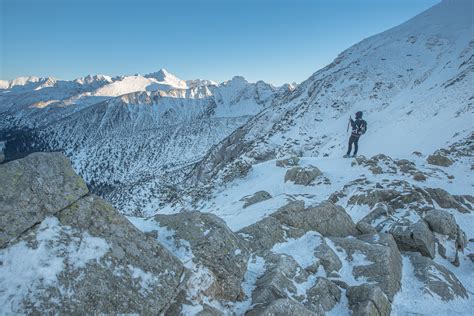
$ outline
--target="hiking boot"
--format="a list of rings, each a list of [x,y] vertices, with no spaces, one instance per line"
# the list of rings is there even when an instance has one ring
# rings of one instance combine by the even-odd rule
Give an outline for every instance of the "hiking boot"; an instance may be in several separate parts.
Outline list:
[[[358,155],[354,154],[349,157],[353,158],[357,158],[355,157]]]
[[[345,158],[350,158],[350,155],[348,154],[346,154],[342,157]]]

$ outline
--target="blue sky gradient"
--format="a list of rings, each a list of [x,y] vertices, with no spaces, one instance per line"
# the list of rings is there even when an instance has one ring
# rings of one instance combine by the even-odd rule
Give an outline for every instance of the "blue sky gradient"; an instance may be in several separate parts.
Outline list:
[[[51,76],[63,79],[71,79],[92,74],[116,75],[154,72],[163,67],[183,79],[209,79],[220,82],[240,74],[252,82],[262,80],[278,85],[287,82],[301,82],[317,70],[328,64],[343,50],[363,39],[397,25],[439,2],[434,0],[223,0],[186,1],[133,0],[0,0],[0,79],[12,79],[19,76],[32,75],[43,77]]]

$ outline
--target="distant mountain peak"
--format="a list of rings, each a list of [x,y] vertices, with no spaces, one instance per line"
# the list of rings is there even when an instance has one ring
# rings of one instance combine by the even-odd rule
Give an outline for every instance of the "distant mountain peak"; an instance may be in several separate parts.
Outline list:
[[[159,84],[160,83],[167,84],[172,86],[178,88],[186,89],[187,87],[186,81],[183,80],[179,78],[162,67],[159,71],[145,75],[144,77],[146,78],[153,79],[157,80]]]

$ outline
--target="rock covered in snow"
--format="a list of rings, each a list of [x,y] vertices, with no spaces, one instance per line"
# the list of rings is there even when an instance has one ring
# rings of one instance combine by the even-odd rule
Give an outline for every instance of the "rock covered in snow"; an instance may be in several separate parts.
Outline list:
[[[305,231],[316,231],[325,236],[342,236],[357,235],[358,233],[351,218],[342,207],[336,205],[328,201],[324,201],[317,205],[302,209],[281,209],[271,215],[271,216],[275,218],[282,224],[287,226],[301,229]]]
[[[259,191],[250,196],[247,196],[241,199],[241,201],[245,201],[244,202],[243,208],[245,208],[257,203],[258,203],[269,199],[273,197],[267,192],[265,191]]]
[[[368,262],[355,263],[355,266],[352,271],[355,278],[363,278],[378,285],[388,297],[391,301],[400,288],[402,272],[402,258],[394,239],[390,234],[363,235],[353,238],[346,238],[336,237],[330,238],[339,249],[343,250],[346,254],[345,260],[351,260],[359,254],[363,254]]]
[[[307,300],[305,304],[309,309],[317,311],[321,309],[325,311],[329,311],[333,309],[336,304],[341,300],[341,291],[339,287],[333,282],[323,277],[319,277],[315,284],[312,288],[308,290],[307,296]]]
[[[431,258],[435,258],[435,240],[433,232],[429,228],[427,224],[421,219],[415,223],[413,223],[407,220],[398,222],[391,225],[389,232],[394,238],[400,250],[405,251],[416,251]]]
[[[275,316],[279,315],[304,316],[312,316],[323,315],[323,313],[315,313],[311,311],[306,308],[301,304],[293,300],[289,299],[279,299],[274,301],[267,305],[257,305],[251,310],[246,313],[246,316]]]
[[[424,218],[431,230],[437,233],[450,236],[452,238],[456,238],[458,231],[458,226],[455,219],[453,215],[443,210],[433,209],[426,214]]]
[[[441,297],[442,300],[449,301],[458,298],[469,298],[466,290],[462,284],[453,273],[441,265],[428,258],[423,256],[418,253],[412,253],[406,253],[413,267],[415,277],[423,284],[423,291],[433,296],[435,294]]]
[[[153,219],[161,225],[174,231],[177,238],[189,242],[190,248],[192,252],[194,262],[202,265],[209,269],[215,278],[213,283],[207,291],[210,296],[233,301],[242,299],[242,294],[241,283],[245,274],[248,260],[250,255],[248,250],[244,241],[231,231],[222,219],[212,214],[194,211],[190,212],[185,212],[169,215],[158,214]]]
[[[438,151],[433,154],[428,156],[427,161],[430,164],[440,166],[447,167],[451,166],[454,162],[448,157],[441,152],[442,151]]]
[[[57,153],[31,155],[23,159],[5,164],[8,168],[0,173],[8,179],[14,177],[9,184],[17,190],[7,192],[9,211],[17,213],[7,222],[1,221],[2,226],[22,227],[23,231],[16,233],[15,237],[0,252],[0,303],[4,314],[46,314],[50,313],[71,314],[82,314],[153,313],[165,311],[174,299],[188,276],[181,262],[160,244],[139,231],[110,205],[97,196],[89,195],[83,181],[76,175],[65,157]],[[28,215],[35,216],[33,225],[25,221],[24,212],[28,200],[37,203]]]
[[[0,217],[0,247],[4,246],[34,225],[41,222],[45,218],[54,214],[70,205],[88,192],[85,182],[74,172],[68,159],[60,153],[34,153],[22,159],[8,162],[0,165]]]
[[[293,167],[298,166],[300,159],[299,157],[295,156],[289,158],[277,160],[276,162],[276,166],[285,168],[288,167]]]
[[[294,167],[287,171],[285,175],[285,182],[290,181],[298,185],[304,185],[306,186],[311,184],[317,177],[322,175],[322,173],[317,167],[311,166],[305,167]]]
[[[385,316],[389,316],[391,312],[391,304],[388,298],[378,285],[364,283],[364,284],[356,286],[352,286],[348,288],[346,294],[348,298],[349,302],[350,309],[352,310],[352,315],[357,316],[372,315]]]

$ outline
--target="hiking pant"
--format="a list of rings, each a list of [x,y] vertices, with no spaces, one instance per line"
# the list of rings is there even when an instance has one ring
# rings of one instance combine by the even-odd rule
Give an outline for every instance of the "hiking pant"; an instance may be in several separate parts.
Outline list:
[[[358,146],[359,136],[351,135],[349,139],[349,141],[347,155],[350,155],[352,148],[352,144],[354,144],[354,155],[356,155],[358,151]]]

